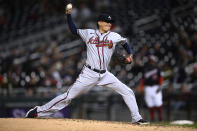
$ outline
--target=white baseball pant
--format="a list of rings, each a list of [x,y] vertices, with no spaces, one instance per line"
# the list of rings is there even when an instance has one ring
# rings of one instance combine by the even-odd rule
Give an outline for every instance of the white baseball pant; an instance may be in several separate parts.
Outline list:
[[[111,89],[115,91],[121,95],[122,96],[130,111],[131,112],[132,122],[135,122],[143,118],[141,116],[139,113],[138,107],[136,101],[135,96],[132,90],[124,84],[117,79],[113,74],[107,71],[105,73],[101,74],[97,73],[90,69],[85,66],[84,67],[79,76],[76,80],[74,84],[69,88],[67,92],[63,94],[56,97],[49,102],[42,106],[38,106],[37,110],[38,114],[38,117],[41,117],[48,116],[62,109],[70,104],[71,100],[83,93],[88,91],[88,90],[94,86],[103,86]]]
[[[162,104],[162,91],[158,92],[159,93],[156,92],[159,87],[160,86],[156,85],[154,86],[145,86],[145,98],[144,96],[145,100],[145,101],[148,107],[160,107]]]

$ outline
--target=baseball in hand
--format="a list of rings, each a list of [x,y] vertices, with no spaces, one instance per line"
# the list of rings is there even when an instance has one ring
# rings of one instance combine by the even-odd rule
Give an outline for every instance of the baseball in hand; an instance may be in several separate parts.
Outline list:
[[[68,4],[67,4],[66,8],[67,10],[71,10],[72,8],[72,4],[70,3]]]

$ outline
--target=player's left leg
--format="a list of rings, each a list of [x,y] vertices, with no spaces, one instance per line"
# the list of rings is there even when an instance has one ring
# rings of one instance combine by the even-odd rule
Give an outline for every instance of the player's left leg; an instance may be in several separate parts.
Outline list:
[[[158,112],[159,121],[162,121],[163,120],[162,115],[162,105],[158,107],[156,107],[156,108]]]
[[[132,122],[136,122],[142,119],[141,115],[139,113],[138,107],[136,101],[135,96],[132,90],[124,84],[117,79],[112,73],[108,72],[107,73],[104,77],[101,78],[101,79],[98,84],[98,85],[107,87],[117,92],[118,93],[122,96],[130,111],[131,112]]]
[[[159,121],[162,121],[162,103],[163,105],[162,96],[162,91],[161,91],[157,93],[156,91],[158,88],[158,86],[154,86],[153,89],[154,87],[154,91],[155,95],[153,96],[154,98],[154,106],[155,106],[158,113]]]

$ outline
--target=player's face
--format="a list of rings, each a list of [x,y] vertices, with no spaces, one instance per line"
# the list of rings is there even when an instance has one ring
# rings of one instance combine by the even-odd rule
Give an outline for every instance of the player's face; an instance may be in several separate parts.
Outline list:
[[[101,33],[104,33],[110,30],[112,25],[112,24],[107,22],[101,21],[98,22],[99,27],[99,31],[101,31]]]

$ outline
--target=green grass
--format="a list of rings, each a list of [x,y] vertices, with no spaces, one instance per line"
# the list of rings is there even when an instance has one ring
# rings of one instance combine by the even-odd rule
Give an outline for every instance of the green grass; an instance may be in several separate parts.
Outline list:
[[[160,125],[165,126],[163,125],[169,126],[173,126],[186,127],[197,128],[197,122],[193,122],[195,123],[192,125],[186,125],[188,124],[182,125],[178,125],[170,124],[170,122],[155,122],[151,124],[156,125]]]

